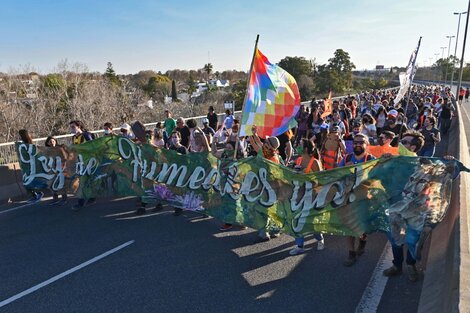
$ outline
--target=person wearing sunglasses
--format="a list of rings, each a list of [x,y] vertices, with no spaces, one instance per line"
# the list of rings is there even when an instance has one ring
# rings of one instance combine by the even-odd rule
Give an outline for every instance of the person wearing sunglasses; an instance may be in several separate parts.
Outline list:
[[[376,159],[373,155],[367,152],[368,150],[369,141],[368,136],[361,133],[354,135],[353,142],[353,153],[348,154],[343,158],[339,164],[339,167],[349,166],[365,162]],[[364,253],[366,244],[366,234],[362,234],[359,238],[358,249],[355,248],[356,244],[356,238],[352,236],[348,236],[348,247],[349,251],[347,259],[343,262],[345,266],[352,266],[356,261],[358,256],[362,255]]]

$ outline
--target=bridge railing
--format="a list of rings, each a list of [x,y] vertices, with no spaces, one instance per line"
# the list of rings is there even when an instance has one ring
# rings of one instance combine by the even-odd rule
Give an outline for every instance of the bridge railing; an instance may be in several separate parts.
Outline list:
[[[8,142],[6,143],[0,143],[0,165],[3,165],[18,162],[15,146],[15,142]],[[58,135],[53,137],[58,141],[58,144],[72,144],[71,139],[73,136],[73,134],[64,134],[62,135]],[[43,146],[47,138],[46,137],[39,138],[33,139],[33,143],[39,146]],[[193,117],[192,118],[196,119],[197,123],[202,126],[202,120],[207,117],[205,115]],[[144,124],[147,129],[153,129],[158,122],[153,122]],[[93,132],[98,138],[104,134],[104,130],[94,130],[90,132]],[[218,114],[219,122],[223,122],[224,113]],[[339,96],[331,98],[334,100],[339,100],[344,98],[347,96]],[[242,111],[235,111],[234,115],[240,118]],[[309,105],[310,101],[305,101],[300,104]],[[398,86],[393,88],[389,88],[384,90],[391,90],[398,89]],[[121,128],[114,128],[113,131],[119,131]],[[189,117],[186,119],[190,119],[191,117]]]

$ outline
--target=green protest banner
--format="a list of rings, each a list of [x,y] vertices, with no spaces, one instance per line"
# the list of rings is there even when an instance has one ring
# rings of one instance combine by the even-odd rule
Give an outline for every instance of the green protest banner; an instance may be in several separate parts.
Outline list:
[[[216,159],[211,153],[193,153],[182,155],[171,150],[157,149],[147,144],[137,144],[124,137],[108,136],[79,145],[50,148],[18,143],[17,148],[25,187],[31,189],[44,189],[76,191],[83,198],[110,196],[138,196],[146,203],[161,203],[187,210],[200,211],[226,222],[245,225],[257,229],[266,228],[278,228],[285,233],[296,236],[317,232],[355,236],[376,231],[390,231],[388,215],[392,211],[421,217],[421,227],[435,225],[442,220],[450,201],[452,180],[461,170],[470,171],[459,162],[435,158],[425,158],[402,156],[375,160],[353,166],[310,174],[299,173],[294,170],[271,162],[261,157],[251,157],[236,161]]]

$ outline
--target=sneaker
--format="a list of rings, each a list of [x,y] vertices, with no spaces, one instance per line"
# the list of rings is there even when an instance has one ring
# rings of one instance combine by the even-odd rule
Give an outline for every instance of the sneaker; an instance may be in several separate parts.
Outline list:
[[[36,198],[38,202],[39,201],[43,198],[44,194],[43,192],[39,192],[36,194]]]
[[[76,204],[72,206],[72,211],[76,211],[75,212],[80,210],[85,206],[78,204]]]
[[[269,234],[270,233],[264,232],[266,233],[258,233],[259,240],[262,241],[269,241],[271,238]]]
[[[226,223],[222,225],[219,229],[221,231],[225,231],[229,230],[233,228],[233,225],[231,224]]]
[[[348,267],[353,265],[356,261],[357,260],[356,253],[355,251],[349,251],[348,258],[343,262],[344,266],[346,266]]]
[[[27,199],[27,203],[31,204],[34,203],[39,202],[42,198],[44,195],[44,193],[40,192],[33,194],[33,197],[28,200]]]
[[[304,253],[305,252],[304,248],[296,246],[296,247],[289,251],[289,254],[293,256]]]
[[[365,248],[367,241],[365,240],[359,240],[359,245],[357,250],[356,251],[357,256],[361,256],[365,252]]]
[[[391,267],[383,271],[383,275],[387,277],[391,277],[401,275],[402,273],[402,269],[397,267],[394,265],[391,266]]]
[[[146,211],[145,207],[142,207],[138,208],[135,212],[136,215],[142,215],[146,213]]]
[[[320,240],[319,242],[318,240],[317,249],[317,250],[322,251],[320,250],[324,250],[325,246],[324,244],[324,240]]]
[[[418,276],[418,271],[415,264],[411,265],[408,265],[408,279],[412,282],[416,282],[418,280],[419,274]]]

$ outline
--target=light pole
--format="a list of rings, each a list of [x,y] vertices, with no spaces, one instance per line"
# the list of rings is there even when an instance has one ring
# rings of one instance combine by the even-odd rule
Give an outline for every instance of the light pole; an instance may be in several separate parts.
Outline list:
[[[441,61],[442,59],[441,64],[441,66],[444,59],[443,58],[445,49],[447,49],[447,47],[440,47],[441,51],[442,49]],[[441,75],[440,82],[442,78],[442,77]],[[439,69],[442,70],[442,69],[443,68]]]
[[[428,70],[429,76],[429,80],[432,81],[432,75],[433,77],[432,72],[433,72],[432,69],[432,65],[433,65],[432,61],[433,57],[429,57],[429,72]]]
[[[436,53],[434,54],[436,59],[435,61],[436,69],[434,71],[436,80],[434,81],[437,82],[437,64],[439,53]]]
[[[460,61],[460,70],[459,81],[457,90],[459,91],[461,87],[463,72],[463,64],[465,48],[466,44],[466,40],[468,28],[470,11],[470,0],[469,1],[467,11],[466,23],[464,35],[464,40],[462,49],[462,53]]]
[[[445,76],[445,81],[444,85],[448,84],[447,83],[447,76],[449,63],[450,49],[452,37],[453,38],[456,36],[446,36],[446,38],[449,38],[449,40],[448,53],[447,60]]]
[[[458,42],[459,34],[460,23],[461,19],[461,15],[467,14],[467,12],[455,12],[452,14],[457,15],[459,15],[457,32],[456,37],[455,47],[454,56],[456,58]],[[452,68],[451,81],[450,86],[452,90],[453,84],[453,80],[454,76],[455,66],[454,62],[452,62]],[[458,93],[458,90],[457,91]]]

